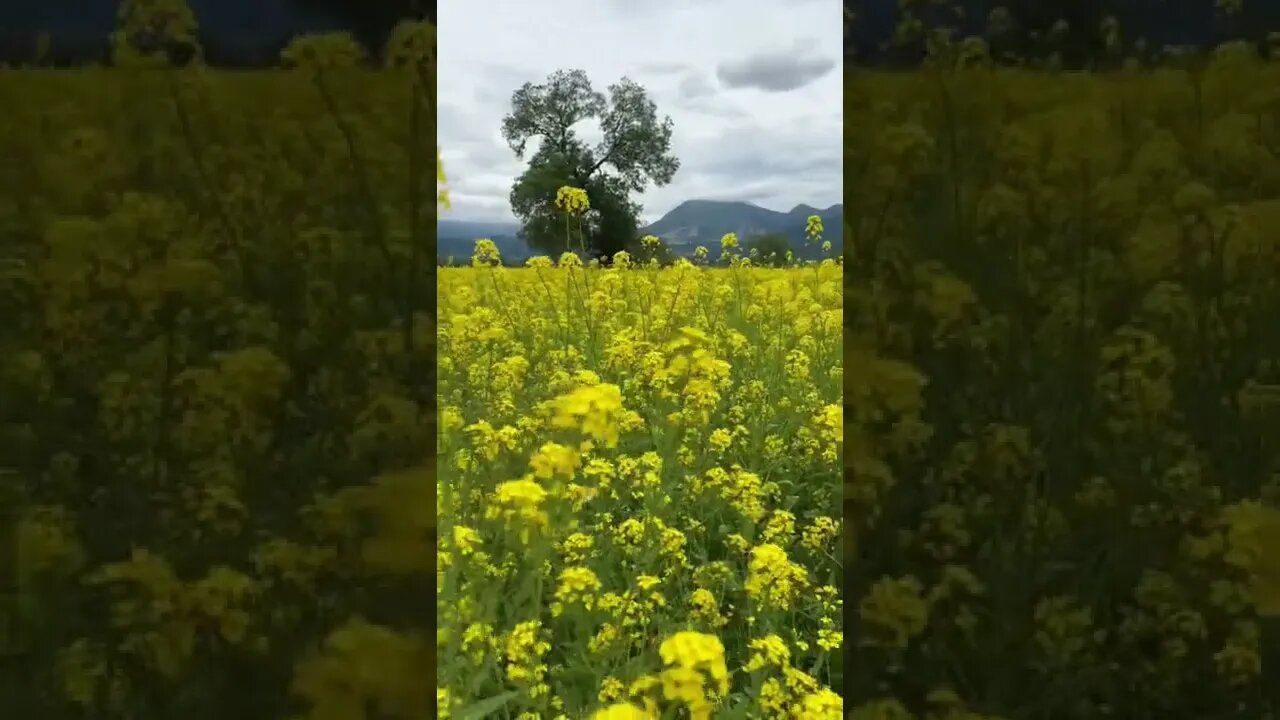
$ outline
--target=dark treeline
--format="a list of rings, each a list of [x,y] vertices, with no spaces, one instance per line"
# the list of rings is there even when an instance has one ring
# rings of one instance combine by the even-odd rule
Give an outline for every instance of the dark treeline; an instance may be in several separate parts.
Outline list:
[[[261,67],[275,64],[281,51],[293,37],[312,32],[348,32],[377,58],[392,28],[404,18],[436,20],[436,0],[187,0],[199,23],[199,40],[206,64],[222,67]],[[107,62],[110,55],[109,35],[113,28],[119,2],[86,4],[81,0],[9,0],[0,6],[0,63],[11,65],[25,64],[64,67]]]
[[[978,35],[988,38],[994,57],[1017,57],[1035,61],[1055,54],[1065,68],[1095,67],[1111,59],[1113,51],[1108,48],[1102,28],[1109,17],[1115,20],[1124,54],[1135,57],[1148,57],[1167,46],[1208,48],[1228,40],[1249,40],[1266,49],[1269,34],[1280,31],[1280,2],[1257,0],[1089,0],[952,0],[948,3],[931,0],[846,0],[846,62],[884,67],[903,67],[915,65],[923,55],[922,42],[894,43],[894,35],[907,5],[929,27],[954,27],[959,37]],[[990,23],[997,8],[1004,8],[1008,22],[995,33]],[[1055,33],[1054,25],[1063,22]]]

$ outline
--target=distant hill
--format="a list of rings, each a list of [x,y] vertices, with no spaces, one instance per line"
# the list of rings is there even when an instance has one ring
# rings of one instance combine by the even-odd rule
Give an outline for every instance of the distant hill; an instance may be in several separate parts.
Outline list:
[[[691,200],[683,203],[652,224],[641,229],[641,234],[651,234],[659,237],[676,252],[682,255],[690,255],[698,245],[706,246],[713,256],[719,255],[719,243],[724,234],[734,232],[743,244],[754,236],[765,234],[778,234],[788,239],[798,257],[813,258],[821,254],[814,248],[806,244],[805,232],[807,219],[810,215],[818,215],[823,221],[825,239],[831,240],[834,252],[842,251],[843,229],[843,205],[837,204],[822,210],[801,203],[786,213],[770,210],[747,202]]]
[[[457,262],[465,262],[472,256],[476,239],[485,238],[493,240],[497,246],[502,257],[508,261],[521,263],[536,253],[530,251],[528,244],[518,237],[520,226],[514,223],[479,222],[440,219],[437,223],[437,256],[439,261],[445,261],[451,257]]]
[[[747,202],[704,200],[690,200],[684,202],[653,223],[640,229],[640,235],[655,234],[678,255],[691,256],[698,245],[707,247],[713,258],[718,256],[720,240],[727,233],[734,232],[744,244],[755,235],[778,234],[788,239],[798,257],[808,259],[822,257],[820,250],[806,243],[805,232],[807,216],[818,215],[823,221],[826,239],[832,242],[834,254],[843,250],[843,207],[840,203],[822,210],[802,203],[787,212],[773,211]],[[437,226],[438,259],[443,261],[451,257],[457,262],[464,261],[472,255],[476,238],[489,238],[495,242],[503,258],[509,262],[521,263],[536,253],[518,236],[519,226],[513,223],[475,222],[440,219]]]

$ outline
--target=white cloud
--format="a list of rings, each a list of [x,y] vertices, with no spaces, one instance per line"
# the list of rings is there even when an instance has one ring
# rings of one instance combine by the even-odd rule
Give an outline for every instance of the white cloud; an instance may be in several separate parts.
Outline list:
[[[648,189],[641,197],[644,222],[655,220],[686,199],[746,200],[782,212],[801,202],[821,207],[842,201],[842,6],[835,0],[580,0],[477,0],[449,2],[439,7],[438,131],[453,209],[443,216],[469,220],[512,220],[507,200],[512,183],[525,168],[500,136],[501,119],[510,112],[511,94],[525,82],[543,83],[554,70],[583,69],[599,93],[625,76],[644,86],[662,118],[669,115],[674,122],[673,151],[682,164],[670,185]],[[577,128],[581,138],[593,143],[602,137],[594,118]]]

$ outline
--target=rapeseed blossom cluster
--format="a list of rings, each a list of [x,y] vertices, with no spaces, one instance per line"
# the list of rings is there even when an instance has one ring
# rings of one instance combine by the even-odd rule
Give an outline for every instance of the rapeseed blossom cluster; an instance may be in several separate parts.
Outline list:
[[[661,246],[659,238],[646,238],[634,258],[605,267],[584,266],[576,254],[531,260],[523,269],[501,267],[496,245],[480,240],[472,267],[440,269],[438,285],[438,554],[438,693],[451,713],[506,694],[505,712],[520,718],[772,717],[831,718],[841,713],[842,676],[840,454],[843,443],[842,266],[834,261],[782,269],[760,269],[735,260],[720,267],[658,266],[644,260]],[[585,196],[568,188],[556,200],[566,216],[586,210]],[[722,247],[732,253],[737,238],[727,237]]]

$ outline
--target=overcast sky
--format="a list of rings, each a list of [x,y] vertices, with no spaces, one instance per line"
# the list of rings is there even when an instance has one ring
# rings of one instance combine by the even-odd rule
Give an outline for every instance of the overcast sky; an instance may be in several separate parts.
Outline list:
[[[583,69],[598,93],[625,76],[641,84],[656,104],[659,118],[669,115],[674,122],[673,151],[682,164],[669,186],[649,189],[640,198],[643,221],[652,222],[686,199],[742,200],[783,212],[802,202],[823,208],[842,200],[842,5],[836,0],[474,0],[439,3],[438,134],[453,207],[442,219],[514,221],[507,200],[513,181],[525,168],[500,136],[501,119],[510,112],[511,94],[526,82],[541,84],[557,69]],[[578,135],[593,145],[603,137],[594,117],[577,125]]]

